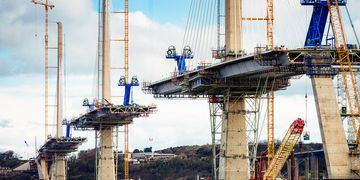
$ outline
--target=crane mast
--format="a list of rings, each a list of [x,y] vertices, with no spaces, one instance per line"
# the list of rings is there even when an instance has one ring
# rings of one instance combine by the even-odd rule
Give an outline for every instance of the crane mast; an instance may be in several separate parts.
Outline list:
[[[267,143],[268,159],[268,165],[270,164],[275,154],[274,132],[274,99],[275,95],[274,91],[272,91],[267,94],[268,107],[267,110],[267,130],[268,136],[267,134],[267,139],[268,145]],[[267,0],[267,15],[266,19],[267,25],[267,49],[273,49],[274,47],[274,7],[273,0]]]
[[[129,77],[128,68],[129,70],[128,63],[128,45],[129,41],[128,36],[128,29],[129,31],[128,24],[129,23],[128,16],[128,12],[129,14],[128,7],[128,0],[124,0],[124,43],[124,71],[125,81],[127,84],[129,80],[128,75]],[[124,127],[124,178],[125,180],[129,179],[129,170],[128,143],[128,125],[127,123]]]
[[[356,152],[360,151],[359,150],[359,134],[358,123],[355,117],[355,114],[359,114],[360,110],[358,92],[355,81],[355,77],[353,71],[346,39],[340,12],[338,0],[327,0],[328,8],[329,8],[331,24],[333,28],[333,32],[335,41],[335,46],[338,55],[341,73],[343,79],[343,83],[345,90],[347,102],[350,112],[350,114],[355,134],[355,139],[357,146]],[[347,76],[349,72],[350,84],[347,81]],[[354,98],[353,102],[351,99],[352,95]],[[358,108],[356,112],[354,111]]]
[[[45,0],[44,2],[35,0],[32,0],[32,3],[44,6],[45,10],[45,36],[44,34],[45,50],[44,55],[45,61],[44,59],[45,70],[44,75],[45,73],[45,96],[44,94],[45,100],[45,126],[44,137],[45,137],[44,141],[46,142],[48,134],[48,92],[48,67],[48,48],[49,50],[48,43],[48,28],[49,18],[48,20],[49,12],[49,8],[51,9],[55,6],[50,4],[49,0]]]

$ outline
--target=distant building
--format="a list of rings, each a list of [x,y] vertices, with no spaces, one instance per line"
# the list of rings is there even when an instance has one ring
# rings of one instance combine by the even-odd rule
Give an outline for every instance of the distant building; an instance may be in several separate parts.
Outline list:
[[[138,164],[146,162],[155,161],[164,160],[162,161],[170,160],[176,157],[176,155],[174,154],[165,154],[149,152],[141,152],[137,153],[133,153],[129,154],[131,155],[129,162],[130,162],[134,164]],[[123,153],[119,153],[119,157],[122,158],[124,157]]]
[[[5,167],[0,167],[0,175],[4,175],[8,174],[12,172],[12,169]]]

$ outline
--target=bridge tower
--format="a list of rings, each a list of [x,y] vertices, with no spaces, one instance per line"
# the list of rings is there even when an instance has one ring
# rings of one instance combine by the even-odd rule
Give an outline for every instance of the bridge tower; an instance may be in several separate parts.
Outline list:
[[[220,153],[218,178],[223,179],[232,180],[241,177],[248,179],[250,176],[248,148],[246,125],[246,116],[245,101],[244,97],[237,97],[233,95],[230,89],[224,94],[221,133]],[[239,56],[240,56],[242,48],[242,0],[225,0],[225,35],[226,33],[225,42],[225,49],[227,56],[225,57],[225,61],[232,60]]]
[[[342,78],[344,89],[346,95],[343,98],[347,100],[341,108],[346,108],[340,112],[333,82],[333,76],[329,74],[310,74],[314,94],[316,103],[316,107],[323,144],[328,174],[328,178],[333,179],[342,179],[355,178],[352,172],[356,172],[351,162],[358,162],[358,150],[351,154],[349,143],[346,138],[341,120],[346,114],[353,119],[354,129],[356,135],[358,130],[357,128],[358,124],[355,114],[358,114],[358,105],[357,90],[353,80],[354,78],[345,36],[339,6],[346,6],[346,0],[332,0],[322,1],[318,0],[314,1],[306,0],[302,0],[300,4],[314,6],[313,13],[306,38],[305,45],[307,47],[321,47],[322,41],[327,19],[329,15],[332,28],[334,34],[335,46],[338,56],[336,61],[340,64],[340,75]],[[347,106],[350,112],[346,113]],[[325,62],[327,60],[324,59],[319,61]],[[344,66],[346,66],[346,71]]]
[[[132,102],[129,104],[131,93],[131,87],[140,85],[136,77],[132,77],[131,83],[128,77],[128,0],[124,0],[124,11],[120,12],[117,11],[113,13],[120,13],[124,14],[124,38],[119,40],[112,40],[110,33],[110,8],[111,0],[103,0],[98,2],[101,7],[101,24],[99,28],[99,50],[101,46],[99,58],[101,66],[102,79],[98,85],[101,89],[101,95],[99,99],[95,99],[91,104],[87,98],[83,102],[83,106],[87,106],[89,108],[87,113],[73,119],[68,123],[78,130],[88,130],[95,131],[96,169],[95,167],[96,179],[101,180],[113,180],[118,179],[118,143],[118,126],[124,126],[124,175],[123,179],[130,179],[128,162],[129,158],[128,147],[128,124],[132,123],[134,118],[147,116],[156,109],[156,105],[145,106],[139,105]],[[120,77],[118,85],[125,87],[124,103],[121,105],[116,105],[111,102],[111,68],[110,45],[111,41],[119,41],[124,42],[124,68],[115,68],[118,69],[124,69],[124,76]]]
[[[111,99],[111,93],[110,72],[111,69],[110,64],[110,29],[109,25],[110,7],[110,0],[103,0],[102,9],[102,40],[102,73],[102,101]],[[100,140],[99,144],[101,151],[100,156],[98,162],[99,163],[97,167],[98,168],[97,179],[106,180],[114,180],[115,178],[114,154],[113,149],[113,127],[101,127],[99,130],[100,136]]]

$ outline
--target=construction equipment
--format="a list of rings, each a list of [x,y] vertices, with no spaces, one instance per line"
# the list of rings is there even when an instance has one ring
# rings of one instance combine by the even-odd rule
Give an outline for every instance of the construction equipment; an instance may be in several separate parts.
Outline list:
[[[310,140],[310,133],[311,132],[307,131],[307,121],[308,117],[307,119],[308,104],[308,96],[306,91],[305,98],[305,122],[306,126],[305,124],[305,129],[303,137],[303,140],[306,141]],[[307,87],[307,84],[306,85]]]
[[[355,113],[359,114],[360,110],[358,92],[355,81],[355,77],[353,71],[346,39],[341,17],[338,0],[332,1],[328,0],[327,2],[330,14],[330,16],[334,37],[335,41],[335,45],[338,55],[340,67],[341,74],[343,79],[343,83],[345,90],[346,94],[346,98],[349,109],[355,135],[355,140],[357,145],[356,152],[359,152],[359,134],[358,123],[355,117]],[[348,74],[352,84],[348,84],[347,80]],[[355,108],[358,108],[356,112]]]
[[[308,5],[313,6],[313,11],[311,19],[306,38],[304,45],[306,47],[310,47],[321,46],[324,35],[325,28],[329,12],[329,8],[326,0],[301,0],[301,5],[310,6]],[[346,4],[346,0],[337,0],[338,7],[339,6],[345,6]],[[332,3],[336,1],[332,0]]]
[[[45,62],[44,60],[45,66],[45,143],[48,135],[48,94],[48,73],[49,69],[48,64],[48,48],[49,50],[48,43],[48,28],[49,18],[48,20],[49,12],[48,14],[49,9],[55,8],[54,7],[54,5],[50,4],[49,0],[45,0],[45,2],[34,0],[32,0],[32,3],[44,6],[45,10],[45,33],[44,37],[45,45]]]
[[[301,5],[310,5],[314,6],[313,12],[307,35],[305,42],[305,47],[321,47],[321,45],[328,15],[330,15],[331,26],[333,31],[333,38],[328,38],[328,34],[326,40],[334,40],[334,46],[337,52],[338,58],[337,64],[340,64],[340,68],[342,79],[342,84],[345,91],[345,99],[346,103],[340,110],[342,115],[348,116],[351,120],[354,134],[355,142],[357,148],[355,151],[359,152],[359,140],[358,142],[359,135],[358,124],[356,116],[360,112],[359,107],[359,99],[358,92],[355,81],[355,77],[351,62],[348,48],[350,47],[347,43],[342,21],[339,6],[346,6],[347,0],[325,0],[327,1],[319,0],[301,0]],[[347,113],[347,109],[349,109],[350,113]],[[304,139],[308,137],[309,136],[304,136]],[[350,82],[346,81],[350,78]]]
[[[269,180],[274,180],[277,176],[285,163],[287,159],[294,147],[294,146],[299,139],[303,131],[305,124],[304,120],[303,120],[299,118],[293,122],[289,128],[287,132],[282,141],[282,143],[278,149],[273,159],[264,175],[264,179]]]
[[[267,94],[268,105],[267,112],[267,120],[268,122],[267,127],[267,131],[268,135],[267,138],[268,142],[267,146],[268,158],[268,165],[269,165],[274,157],[275,151],[274,130],[274,103],[275,95],[274,91],[272,91]],[[274,7],[273,0],[267,0],[267,45],[267,49],[274,49],[274,10],[273,12]]]
[[[172,45],[168,47],[166,58],[169,59],[173,59],[177,62],[177,66],[178,74],[180,75],[185,74],[186,70],[186,59],[193,59],[192,51],[190,47],[191,46],[185,46],[181,55],[179,55],[177,54],[175,46]]]
[[[136,76],[133,76],[131,82],[127,84],[128,74],[125,74],[125,76],[122,76],[119,81],[118,84],[118,86],[124,86],[125,90],[124,92],[124,96],[123,105],[126,106],[132,106],[133,104],[133,102],[130,103],[131,89],[131,87],[135,86],[139,86],[139,82]],[[124,127],[124,170],[124,180],[129,179],[129,158],[130,160],[128,149],[128,124],[125,124]],[[126,73],[128,72],[127,70]]]

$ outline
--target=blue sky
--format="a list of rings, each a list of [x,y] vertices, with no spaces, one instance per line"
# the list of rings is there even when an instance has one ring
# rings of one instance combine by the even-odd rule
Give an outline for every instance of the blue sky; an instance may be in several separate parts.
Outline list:
[[[180,24],[185,24],[188,12],[190,6],[191,0],[129,0],[129,11],[131,12],[140,11],[144,13],[148,17],[157,22],[162,23],[166,23],[170,22],[173,23],[175,22]],[[113,1],[112,5],[114,10],[123,10],[123,5],[122,1]],[[98,11],[98,6],[99,0],[92,0],[94,9]]]
[[[12,52],[4,48],[0,48],[0,56],[3,57],[9,56],[11,53]]]

